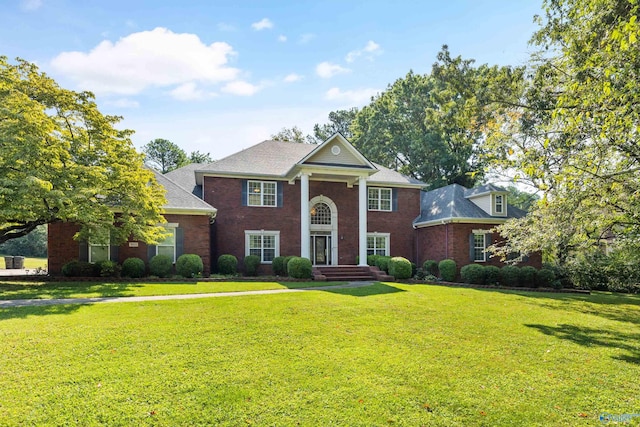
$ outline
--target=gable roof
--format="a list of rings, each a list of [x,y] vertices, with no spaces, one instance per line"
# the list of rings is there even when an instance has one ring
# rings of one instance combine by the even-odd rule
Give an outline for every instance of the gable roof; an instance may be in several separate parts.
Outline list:
[[[422,192],[421,197],[421,215],[414,220],[414,227],[424,227],[449,222],[461,222],[499,224],[511,218],[521,218],[527,213],[513,206],[509,205],[507,210],[508,214],[506,217],[502,217],[492,216],[479,207],[468,198],[487,193],[486,188],[480,193],[457,184],[452,184],[447,186],[426,192]],[[505,192],[500,187],[490,186],[498,192]]]
[[[197,197],[173,181],[169,178],[154,170],[154,174],[157,181],[166,191],[166,198],[167,202],[163,207],[166,213],[203,214],[214,214],[218,211],[213,207],[201,199]]]
[[[507,190],[501,187],[491,184],[486,184],[481,186],[468,189],[465,188],[465,197],[470,198],[481,196],[490,193],[507,193]]]
[[[207,165],[207,163],[192,163],[164,174],[163,176],[170,179],[176,184],[188,191],[202,200],[202,187],[196,184],[195,175],[195,171]]]

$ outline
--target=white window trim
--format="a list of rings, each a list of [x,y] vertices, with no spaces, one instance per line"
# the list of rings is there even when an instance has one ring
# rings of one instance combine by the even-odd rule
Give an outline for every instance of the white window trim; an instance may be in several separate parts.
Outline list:
[[[280,231],[276,230],[245,230],[245,256],[250,256],[250,236],[254,235],[269,236],[275,236],[275,249],[274,258],[280,256]],[[261,256],[260,264],[272,264],[272,261],[263,261],[263,256]]]
[[[393,211],[393,191],[391,188],[381,187],[367,187],[367,207],[369,211],[374,211],[389,212]],[[369,196],[369,190],[377,191],[377,199],[376,197],[378,207],[377,209],[369,207],[369,202],[371,199]],[[389,209],[381,209],[383,199],[381,198],[382,190],[386,190],[389,191]]]
[[[106,243],[106,245],[104,244],[93,244],[90,242],[88,242],[88,261],[89,263],[93,263],[95,261],[92,261],[91,256],[92,253],[91,248],[94,247],[102,247],[106,246],[107,247],[107,260],[111,260],[111,251],[110,238]]]
[[[384,237],[385,239],[385,256],[390,256],[390,233],[384,233],[375,232],[371,233],[367,233],[366,238],[367,236],[367,253],[370,249],[368,245],[368,239],[371,237],[375,239],[377,237]],[[374,248],[374,253],[376,249],[381,249],[379,248]]]
[[[494,216],[506,216],[507,214],[507,195],[505,194],[493,194],[492,197],[492,211]],[[498,197],[501,197],[502,201],[500,205],[501,205],[501,211],[498,211],[497,208],[498,205],[497,200]]]
[[[251,180],[247,180],[247,202],[246,200],[247,206],[254,207],[278,207],[278,185],[276,181],[267,181]],[[274,187],[274,205],[264,205],[264,199],[265,193],[264,188],[265,184],[272,184]],[[250,185],[252,183],[260,183],[260,204],[252,204],[250,194],[251,196]]]
[[[487,246],[486,235],[491,233],[491,231],[489,230],[473,230],[472,234],[474,235],[474,262],[482,263],[487,262],[487,254],[486,250]],[[477,236],[482,234],[483,238],[483,249],[482,254],[483,258],[481,260],[479,259],[475,259],[476,257],[475,258],[476,249],[480,249],[476,246],[476,236]]]
[[[174,264],[176,261],[177,250],[176,245],[176,229],[178,224],[169,223],[171,224],[166,224],[164,225],[167,230],[168,231],[172,230],[173,234],[173,258],[172,260]],[[159,244],[155,245],[155,252],[157,256],[159,253],[159,247],[167,247],[170,245],[164,245]]]

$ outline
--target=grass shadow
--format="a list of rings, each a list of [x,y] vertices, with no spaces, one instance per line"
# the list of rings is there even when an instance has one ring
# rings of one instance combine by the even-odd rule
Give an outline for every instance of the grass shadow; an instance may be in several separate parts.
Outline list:
[[[379,282],[376,282],[370,285],[360,286],[357,284],[351,287],[344,287],[333,289],[324,289],[323,291],[335,294],[352,296],[357,297],[363,297],[396,293],[407,291]]]
[[[81,308],[84,304],[65,304],[61,305],[28,306],[10,307],[0,307],[0,322],[5,320],[16,319],[23,319],[31,316],[62,315],[72,314]]]
[[[131,296],[132,290],[143,286],[141,284],[125,282],[121,283],[87,282],[0,282],[0,300],[5,299],[59,299],[70,298],[77,294],[91,294],[96,297],[108,297]]]

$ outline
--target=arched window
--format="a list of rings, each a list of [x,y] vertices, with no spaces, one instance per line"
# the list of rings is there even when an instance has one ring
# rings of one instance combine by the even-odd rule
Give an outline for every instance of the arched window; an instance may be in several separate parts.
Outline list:
[[[311,215],[311,224],[318,225],[331,225],[331,210],[329,206],[324,202],[320,202],[315,204],[311,209],[310,213]]]

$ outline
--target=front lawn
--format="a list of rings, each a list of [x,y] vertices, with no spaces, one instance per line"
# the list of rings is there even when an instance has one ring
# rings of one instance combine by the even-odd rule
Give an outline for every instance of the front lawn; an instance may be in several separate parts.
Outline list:
[[[39,268],[46,269],[47,267],[47,262],[48,262],[47,258],[25,257],[24,262],[24,269],[35,269]],[[4,258],[6,255],[0,253],[0,269],[5,269],[6,266]]]
[[[271,426],[481,426],[575,426],[600,425],[599,415],[640,413],[640,300],[639,296],[550,294],[380,283],[368,287],[288,294],[117,304],[73,305],[0,309],[0,425],[45,425],[174,426],[178,425]]]

